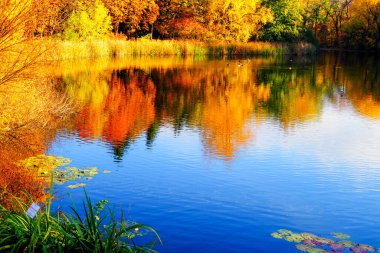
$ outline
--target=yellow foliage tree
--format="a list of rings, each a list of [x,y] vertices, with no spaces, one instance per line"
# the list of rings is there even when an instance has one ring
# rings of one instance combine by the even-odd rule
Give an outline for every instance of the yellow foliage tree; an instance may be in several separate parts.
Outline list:
[[[118,33],[120,24],[124,24],[127,34],[132,34],[140,30],[148,30],[148,26],[153,24],[156,20],[159,13],[159,9],[157,5],[154,0],[103,0],[105,6],[109,9],[113,24],[115,33]]]
[[[211,0],[209,4],[208,18],[209,28],[217,34],[217,39],[220,39],[232,41],[240,41],[245,42],[249,40],[253,35],[257,34],[261,27],[266,23],[273,20],[273,14],[270,9],[260,5],[260,1],[256,0]]]

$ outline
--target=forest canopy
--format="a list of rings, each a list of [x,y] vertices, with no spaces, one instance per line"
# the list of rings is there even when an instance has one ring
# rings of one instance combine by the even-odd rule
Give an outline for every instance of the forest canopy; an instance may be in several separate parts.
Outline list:
[[[31,37],[35,36],[42,37],[52,36],[64,39],[77,40],[93,39],[111,35],[132,39],[144,37],[158,39],[193,39],[207,41],[236,41],[240,42],[255,41],[288,42],[308,41],[324,47],[340,47],[369,49],[380,48],[380,0],[76,0],[72,1],[62,0],[1,0],[2,9],[11,9],[15,6],[27,6],[31,9],[30,18],[26,23],[25,34]]]

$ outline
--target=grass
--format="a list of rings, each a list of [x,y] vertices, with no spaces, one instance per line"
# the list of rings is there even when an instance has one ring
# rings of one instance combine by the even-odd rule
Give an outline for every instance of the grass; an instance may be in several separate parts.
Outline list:
[[[43,47],[54,48],[49,53],[45,55],[45,59],[50,60],[70,60],[84,58],[114,58],[128,56],[192,56],[196,57],[203,56],[252,56],[256,55],[271,56],[275,56],[287,54],[308,55],[314,54],[316,50],[313,45],[306,43],[291,44],[285,43],[252,42],[248,43],[237,43],[217,42],[213,43],[209,42],[169,40],[133,40],[111,39],[93,41],[72,41],[50,40],[38,40],[37,43],[40,43]]]
[[[50,212],[51,204],[49,201],[44,211],[37,213],[36,217],[32,219],[25,214],[28,207],[22,200],[14,196],[12,208],[6,208],[0,204],[0,252],[97,252],[101,253],[110,252],[154,252],[155,241],[161,242],[159,236],[151,227],[139,224],[131,224],[125,221],[122,214],[121,221],[117,221],[114,214],[114,210],[110,209],[107,201],[101,201],[94,205],[91,203],[90,198],[86,195],[83,204],[84,217],[80,216],[76,207],[72,207],[72,214],[60,212],[53,215]],[[136,238],[146,235],[147,231],[154,235],[154,239],[150,243],[140,245],[136,244]]]

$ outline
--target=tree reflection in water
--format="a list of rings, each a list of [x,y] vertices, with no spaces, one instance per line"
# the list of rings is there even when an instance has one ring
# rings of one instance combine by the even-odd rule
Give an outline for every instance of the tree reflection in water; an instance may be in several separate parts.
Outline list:
[[[345,55],[326,54],[310,60],[298,59],[291,61],[287,59],[262,59],[220,61],[216,60],[206,61],[173,61],[163,60],[161,67],[158,60],[153,62],[137,60],[117,65],[117,70],[109,70],[71,74],[64,77],[66,91],[75,101],[81,101],[81,109],[74,124],[82,138],[100,139],[111,144],[117,157],[121,158],[126,147],[139,136],[146,133],[148,147],[152,143],[161,125],[171,125],[177,133],[185,127],[195,128],[200,131],[206,154],[225,160],[231,160],[240,148],[254,141],[255,129],[265,119],[275,119],[284,129],[295,128],[299,125],[318,120],[323,108],[324,100],[339,105],[344,100],[349,101],[358,113],[376,119],[380,118],[380,91],[377,75],[380,66],[372,59],[361,62]],[[244,67],[240,66],[239,62],[244,62]]]

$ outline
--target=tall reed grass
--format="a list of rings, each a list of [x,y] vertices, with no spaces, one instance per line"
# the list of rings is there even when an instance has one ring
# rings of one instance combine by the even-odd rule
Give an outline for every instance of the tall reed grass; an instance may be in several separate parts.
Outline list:
[[[209,42],[191,41],[163,40],[133,40],[111,39],[91,41],[70,41],[46,40],[38,41],[44,46],[54,48],[45,57],[49,60],[69,60],[83,58],[103,58],[105,57],[114,58],[126,56],[196,56],[252,56],[256,55],[275,56],[287,54],[308,55],[314,54],[316,50],[313,45],[306,43],[291,44],[283,43],[254,42],[246,43],[235,43],[217,42],[213,43]]]

